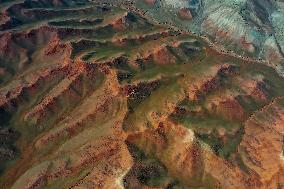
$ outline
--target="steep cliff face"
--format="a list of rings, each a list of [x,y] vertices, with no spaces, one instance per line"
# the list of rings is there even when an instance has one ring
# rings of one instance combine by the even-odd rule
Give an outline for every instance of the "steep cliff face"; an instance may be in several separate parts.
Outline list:
[[[39,0],[35,1],[1,1],[0,39],[0,188],[26,189],[45,188],[99,188],[108,189],[125,188],[129,189],[140,188],[150,189],[171,188],[205,188],[244,189],[273,188],[277,189],[283,187],[283,150],[284,80],[272,66],[258,61],[247,61],[221,52],[202,38],[155,23],[142,15],[140,10],[128,8],[133,6],[125,4],[118,6],[111,1],[107,3],[80,0]],[[165,6],[177,8],[176,16],[184,22],[193,22],[212,2],[190,1],[147,1],[139,2],[148,7],[156,6],[160,2]],[[224,27],[223,13],[218,17],[223,20],[204,29],[208,32],[215,32],[213,27]],[[238,1],[235,5],[230,1],[225,1],[224,6],[248,6],[248,1]],[[264,0],[265,6],[264,12],[272,9],[275,4]],[[250,1],[252,10],[257,9],[257,1]],[[218,14],[208,12],[212,20]],[[234,13],[228,20],[237,21]],[[271,36],[271,41],[276,41],[275,37]],[[269,53],[278,53],[272,49]],[[227,8],[223,7],[226,15]]]

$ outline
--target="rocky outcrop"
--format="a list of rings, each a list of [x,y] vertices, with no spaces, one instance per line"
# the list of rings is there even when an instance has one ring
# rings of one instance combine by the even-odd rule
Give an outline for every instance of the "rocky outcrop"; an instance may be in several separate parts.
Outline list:
[[[192,131],[181,126],[168,122],[161,122],[156,130],[148,130],[142,133],[139,133],[128,138],[129,142],[133,143],[136,145],[147,154],[156,156],[166,167],[173,176],[177,178],[188,186],[197,187],[228,188],[246,188],[246,184],[244,182],[246,175],[242,173],[239,169],[228,164],[223,160],[215,155],[207,146],[197,141]]]
[[[30,189],[42,187],[50,182],[54,182],[62,178],[67,178],[73,175],[77,176],[75,182],[69,183],[71,188],[78,188],[82,187],[95,188],[122,188],[122,180],[125,173],[132,166],[132,160],[126,146],[123,141],[125,136],[121,129],[121,121],[117,121],[111,121],[97,128],[90,129],[81,133],[72,139],[73,142],[69,141],[63,144],[56,153],[54,159],[40,163],[22,175],[12,187],[14,189],[21,188]],[[95,136],[99,130],[100,135]],[[59,184],[64,188],[64,183]],[[72,153],[70,147],[74,149]],[[81,170],[85,170],[84,172],[80,173]]]
[[[149,5],[154,5],[156,2],[156,0],[144,0],[145,3]]]
[[[190,11],[190,9],[186,8],[183,8],[179,9],[179,15],[181,19],[187,20],[191,20],[193,17]]]
[[[172,55],[169,49],[169,47],[161,47],[157,49],[154,49],[153,55],[151,55],[151,58],[158,64],[174,64],[176,61],[176,59],[174,55]]]
[[[197,77],[195,81],[191,82],[188,88],[188,96],[189,100],[194,101],[200,100],[201,97],[217,89],[222,86],[222,81],[221,77],[227,77],[225,76],[235,75],[238,73],[238,69],[235,65],[225,64],[220,66],[212,67],[208,72],[204,73],[203,72],[204,76],[198,78]]]
[[[239,150],[241,151],[243,160],[245,164],[249,169],[251,173],[260,180],[264,188],[272,188],[283,187],[283,180],[281,180],[283,173],[283,145],[284,127],[283,129],[284,121],[284,101],[282,97],[274,100],[273,102],[251,116],[245,125],[245,129],[243,139],[240,145]]]
[[[0,184],[2,188],[22,189],[45,188],[139,188],[150,189],[173,188],[223,188],[234,189],[281,188],[283,184],[283,143],[282,138],[283,104],[282,100],[284,84],[283,80],[272,68],[258,62],[248,62],[215,52],[200,38],[178,30],[155,24],[147,19],[141,11],[134,9],[131,0],[115,6],[108,5],[120,1],[97,1],[37,0],[39,1],[7,2],[0,25],[0,101],[0,158],[4,158],[0,163]],[[164,3],[175,10],[175,16],[184,17],[178,22],[193,23],[197,19],[201,4],[197,1],[170,1],[145,1],[147,8]],[[215,28],[226,25],[223,17],[219,15],[220,20],[209,25],[210,30],[221,38],[240,42],[242,48],[250,49],[251,44],[257,47],[251,39],[236,30],[227,32]],[[268,40],[267,46],[279,46],[279,40],[271,44]],[[228,21],[235,21],[234,14],[228,16]],[[203,19],[214,20],[217,14]],[[235,36],[225,36],[237,32]],[[225,0],[224,5],[232,2]],[[191,5],[185,8],[186,3]]]
[[[244,0],[240,1],[234,0],[217,1],[207,0],[185,1],[181,0],[162,0],[153,5],[148,3],[147,6],[141,6],[141,3],[137,3],[136,6],[148,13],[147,15],[152,17],[158,21],[164,23],[202,35],[206,35],[212,42],[217,42],[231,52],[246,57],[251,57],[255,59],[263,59],[269,62],[274,66],[280,63],[283,64],[283,36],[280,34],[283,33],[283,18],[283,7],[280,2],[271,1],[269,0],[260,2],[253,0]]]

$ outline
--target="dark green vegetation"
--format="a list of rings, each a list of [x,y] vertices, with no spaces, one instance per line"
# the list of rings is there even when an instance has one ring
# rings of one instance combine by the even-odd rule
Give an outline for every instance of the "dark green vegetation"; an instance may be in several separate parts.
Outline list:
[[[8,18],[0,26],[0,149],[1,169],[0,185],[4,188],[71,188],[77,186],[93,188],[107,188],[118,187],[121,181],[126,188],[158,187],[169,188],[212,187],[217,179],[207,173],[202,179],[203,169],[198,157],[203,153],[203,146],[209,146],[214,156],[246,171],[246,166],[242,161],[238,148],[243,136],[245,123],[252,114],[271,102],[275,98],[284,95],[284,79],[278,75],[274,69],[264,64],[244,61],[217,53],[199,38],[155,24],[138,14],[122,8],[93,3],[87,1],[40,0],[36,1],[1,1],[0,6]],[[127,138],[138,133],[150,132],[169,122],[180,125],[187,131],[193,131],[196,142],[190,152],[198,155],[191,161],[198,162],[193,169],[201,171],[193,175],[193,181],[184,182],[174,170],[175,161],[169,165],[167,161],[161,161],[163,152],[149,143],[138,145]],[[166,133],[159,133],[156,144],[164,144],[158,138],[168,139]],[[182,144],[171,149],[173,154],[178,150],[184,148]]]
[[[134,160],[134,164],[132,168],[127,174],[124,179],[124,182],[125,188],[135,188],[139,187],[139,182],[143,184],[154,188],[156,187],[169,188],[182,189],[187,188],[181,184],[177,179],[175,179],[168,173],[167,168],[162,165],[155,157],[147,156],[140,150],[135,146],[132,144],[128,144],[128,147]]]

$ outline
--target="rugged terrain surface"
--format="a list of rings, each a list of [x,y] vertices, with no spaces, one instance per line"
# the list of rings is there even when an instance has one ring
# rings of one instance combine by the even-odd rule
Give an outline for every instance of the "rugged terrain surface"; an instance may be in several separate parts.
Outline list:
[[[284,26],[283,18],[284,16],[284,2],[281,0],[154,0],[150,1],[144,0],[133,0],[135,6],[144,10],[146,15],[153,18],[159,22],[170,24],[182,29],[191,31],[199,35],[207,36],[212,43],[218,44],[216,47],[224,50],[231,54],[235,54],[252,58],[265,60],[276,67],[279,73],[284,74]]]
[[[0,5],[1,13],[0,26],[0,187],[6,189],[62,188],[149,189],[222,188],[235,189],[284,188],[284,157],[283,153],[284,123],[284,79],[274,66],[265,62],[247,61],[221,53],[207,44],[202,38],[161,25],[156,24],[135,11],[120,7],[82,0],[39,0],[35,1],[1,0]],[[184,9],[179,12],[183,18],[189,20],[195,16]],[[152,7],[155,1],[147,0],[143,2]]]

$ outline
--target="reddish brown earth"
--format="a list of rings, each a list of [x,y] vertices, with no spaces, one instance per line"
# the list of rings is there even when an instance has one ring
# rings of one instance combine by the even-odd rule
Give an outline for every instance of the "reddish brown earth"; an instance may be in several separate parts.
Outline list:
[[[255,62],[248,62],[218,53],[201,39],[162,26],[158,26],[137,13],[117,7],[87,3],[79,6],[62,0],[53,1],[41,0],[39,4],[26,2],[8,6],[1,17],[0,50],[0,142],[7,145],[0,145],[0,156],[1,160],[0,179],[1,188],[25,189],[46,188],[101,188],[105,189],[128,188],[158,189],[211,188],[237,189],[284,188],[284,170],[283,139],[284,131],[284,79],[271,67]],[[11,23],[10,19],[18,19],[19,23]],[[101,22],[95,24],[94,20],[102,18]],[[156,1],[147,1],[149,5]],[[46,9],[40,6],[52,7]]]
[[[149,5],[154,5],[156,2],[156,0],[144,0],[145,3]]]
[[[192,19],[192,15],[189,9],[187,8],[181,8],[179,11],[179,15],[181,19],[187,20],[191,20]]]

